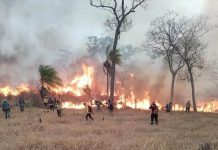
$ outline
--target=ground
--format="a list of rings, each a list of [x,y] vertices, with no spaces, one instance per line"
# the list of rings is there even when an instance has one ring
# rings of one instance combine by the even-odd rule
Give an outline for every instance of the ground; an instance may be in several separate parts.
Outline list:
[[[64,110],[63,116],[62,118],[58,118],[55,112],[44,113],[43,109],[30,108],[26,109],[24,113],[19,112],[18,108],[13,108],[12,113],[12,118],[8,120],[4,119],[3,112],[0,117],[0,149],[5,150],[75,150],[154,150],[198,150],[201,144],[209,143],[210,145],[214,146],[218,145],[218,114],[214,113],[194,113],[176,112],[170,113],[160,112],[159,117],[159,125],[150,126],[150,113],[148,112],[137,110],[116,110],[113,117],[109,116],[106,110],[102,112],[94,113],[94,122],[85,121],[83,110]],[[41,117],[42,123],[38,122]]]

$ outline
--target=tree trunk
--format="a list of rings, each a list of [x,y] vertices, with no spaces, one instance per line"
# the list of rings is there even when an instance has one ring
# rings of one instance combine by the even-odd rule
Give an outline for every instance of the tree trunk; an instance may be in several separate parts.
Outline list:
[[[114,61],[114,57],[116,56],[114,56],[116,51],[118,40],[119,35],[120,33],[119,28],[120,28],[119,26],[121,25],[118,25],[117,29],[116,29],[114,41],[113,46],[112,59],[113,57],[112,64],[111,73],[111,77],[110,92],[110,101],[113,105],[114,99],[115,83],[115,68],[116,70],[115,65],[116,65]]]
[[[107,70],[107,99],[109,95],[109,74]]]
[[[195,97],[195,89],[194,80],[192,72],[192,70],[188,65],[188,69],[190,77],[191,82],[192,94],[193,107],[193,111],[196,112],[197,112],[197,109]]]
[[[176,74],[174,73],[172,73],[172,78],[171,87],[171,91],[170,102],[173,103],[174,97],[174,92],[175,80]]]

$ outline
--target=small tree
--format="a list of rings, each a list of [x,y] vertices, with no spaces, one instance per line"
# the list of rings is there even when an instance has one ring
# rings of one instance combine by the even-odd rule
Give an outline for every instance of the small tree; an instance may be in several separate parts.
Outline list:
[[[109,12],[113,15],[113,17],[106,20],[105,25],[111,29],[109,30],[111,30],[115,31],[114,35],[114,39],[112,51],[112,58],[111,77],[110,97],[111,102],[113,103],[114,98],[115,82],[115,64],[116,66],[115,60],[115,56],[117,48],[118,40],[120,36],[121,32],[126,32],[130,28],[132,24],[132,20],[128,18],[129,15],[135,12],[136,8],[137,8],[140,6],[144,6],[146,0],[132,0],[128,1],[127,3],[127,0],[119,0],[121,1],[115,0],[90,0],[90,5],[97,8],[101,8]],[[128,5],[129,2],[132,4]]]
[[[160,58],[164,60],[168,65],[170,72],[172,76],[171,88],[170,101],[172,104],[174,97],[174,88],[176,76],[179,70],[184,66],[184,62],[175,52],[175,46],[173,45],[177,45],[179,41],[179,29],[180,31],[179,24],[179,19],[180,19],[176,13],[172,12],[169,12],[163,15],[164,16],[159,17],[152,21],[150,31],[148,31],[145,46],[147,53],[154,59]]]

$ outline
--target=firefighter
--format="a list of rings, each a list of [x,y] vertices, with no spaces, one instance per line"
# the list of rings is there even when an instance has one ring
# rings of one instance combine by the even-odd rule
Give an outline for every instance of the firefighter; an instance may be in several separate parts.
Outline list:
[[[48,105],[48,99],[46,95],[44,98],[44,105],[46,109]]]
[[[155,121],[155,124],[159,124],[158,123],[158,106],[154,103],[156,102],[152,102],[151,106],[148,108],[151,109],[151,125],[153,125]]]
[[[112,101],[109,99],[108,98],[107,106],[108,104],[108,109],[111,116],[113,116],[113,111],[114,109]]]
[[[61,117],[62,115],[62,106],[60,102],[58,100],[56,104],[57,113],[58,117]]]
[[[20,111],[23,112],[24,111],[24,107],[25,103],[23,96],[22,98],[21,96],[18,102],[18,103],[20,107]]]
[[[91,114],[93,113],[92,107],[91,106],[86,104],[85,102],[84,105],[86,110],[86,114],[85,117],[88,122],[88,118],[91,118],[89,119],[94,120]]]
[[[6,101],[8,100],[4,100],[2,104],[2,109],[5,114],[5,118],[7,119],[10,118],[10,106],[8,102]]]
[[[97,108],[96,107],[96,111],[101,111],[101,108],[102,102],[98,100],[95,100],[95,104]]]
[[[171,102],[167,104],[166,107],[166,112],[171,112],[172,108],[172,103]]]
[[[191,104],[189,99],[186,104],[186,112],[190,112],[190,110]]]
[[[50,97],[48,101],[48,107],[49,109],[54,111],[55,105],[54,104],[54,100]]]

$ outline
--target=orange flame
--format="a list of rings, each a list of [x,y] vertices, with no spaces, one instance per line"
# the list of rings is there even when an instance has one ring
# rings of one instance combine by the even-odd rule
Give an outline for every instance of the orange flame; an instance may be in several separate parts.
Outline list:
[[[82,65],[83,73],[82,75],[78,75],[71,81],[70,85],[65,85],[62,87],[51,89],[56,93],[63,94],[70,93],[74,94],[76,96],[82,96],[83,91],[82,91],[85,86],[87,86],[91,88],[92,86],[94,70],[95,69],[91,66],[87,66],[84,64]]]
[[[30,90],[29,86],[25,84],[21,83],[23,84],[21,84],[15,88],[13,87],[7,86],[9,85],[0,88],[0,94],[4,95],[5,96],[10,96],[8,95],[17,96],[24,92],[29,92]]]
[[[62,105],[63,108],[67,108],[76,109],[84,109],[85,108],[83,104],[84,103],[76,104],[75,104],[71,102],[63,102]]]
[[[117,107],[119,109],[127,107],[131,108],[136,109],[148,110],[150,105],[152,101],[150,100],[149,93],[148,91],[145,91],[145,95],[144,99],[141,100],[137,99],[136,98],[136,97],[133,91],[131,91],[131,93],[130,97],[128,97],[126,98],[124,94],[120,94],[122,95],[120,96],[118,101],[117,102],[116,108]],[[156,101],[156,105],[160,108],[162,107],[162,105]]]

